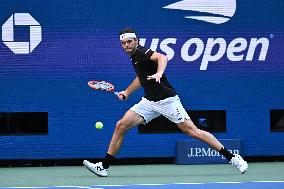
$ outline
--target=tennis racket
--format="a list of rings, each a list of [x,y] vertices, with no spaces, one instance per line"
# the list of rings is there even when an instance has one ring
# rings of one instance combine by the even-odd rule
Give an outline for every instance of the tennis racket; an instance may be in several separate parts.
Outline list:
[[[112,93],[116,95],[117,97],[119,93],[114,91],[114,85],[111,83],[105,81],[97,80],[93,80],[88,82],[88,86],[96,90],[99,90]],[[124,97],[123,95],[123,99],[126,99],[125,95]]]

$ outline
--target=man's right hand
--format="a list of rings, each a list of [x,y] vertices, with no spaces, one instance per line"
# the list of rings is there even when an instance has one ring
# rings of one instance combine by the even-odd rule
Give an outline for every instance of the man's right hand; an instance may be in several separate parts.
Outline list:
[[[118,96],[119,100],[127,100],[128,96],[128,94],[124,91],[122,91],[118,93]]]

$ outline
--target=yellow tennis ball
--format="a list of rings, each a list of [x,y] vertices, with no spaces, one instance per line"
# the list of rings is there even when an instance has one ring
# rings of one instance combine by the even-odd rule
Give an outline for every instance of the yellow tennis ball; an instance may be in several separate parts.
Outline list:
[[[97,130],[98,129],[102,129],[103,127],[103,123],[101,122],[96,122],[95,126]]]

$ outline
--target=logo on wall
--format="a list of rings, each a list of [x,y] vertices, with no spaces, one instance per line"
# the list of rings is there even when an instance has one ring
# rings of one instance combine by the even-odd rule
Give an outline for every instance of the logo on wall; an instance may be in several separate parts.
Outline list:
[[[42,30],[40,24],[28,13],[14,13],[2,26],[2,40],[3,42],[10,50],[16,54],[28,54],[32,52],[39,44],[42,40]],[[29,26],[29,35],[30,37],[28,42],[16,41],[14,39],[14,26]]]
[[[221,24],[226,22],[230,20],[230,19],[234,14],[236,10],[236,0],[184,0],[174,3],[170,4],[162,8],[169,9],[174,9],[179,10],[190,11],[199,12],[203,14],[202,16],[185,16],[185,18],[198,20],[207,22],[215,24]]]
[[[203,164],[228,163],[225,157],[221,155],[218,151],[209,147],[208,146],[208,145],[197,140],[179,140],[177,141],[176,152],[176,164]],[[241,140],[237,139],[226,139],[224,140],[220,140],[220,142],[226,146],[232,154],[240,154],[242,151],[242,144]]]

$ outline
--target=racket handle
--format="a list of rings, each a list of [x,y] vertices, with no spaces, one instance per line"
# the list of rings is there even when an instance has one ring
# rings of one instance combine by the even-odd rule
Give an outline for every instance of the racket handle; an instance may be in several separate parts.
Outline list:
[[[117,97],[119,94],[118,92],[114,92],[114,93]],[[124,101],[126,98],[124,95],[123,97]]]

